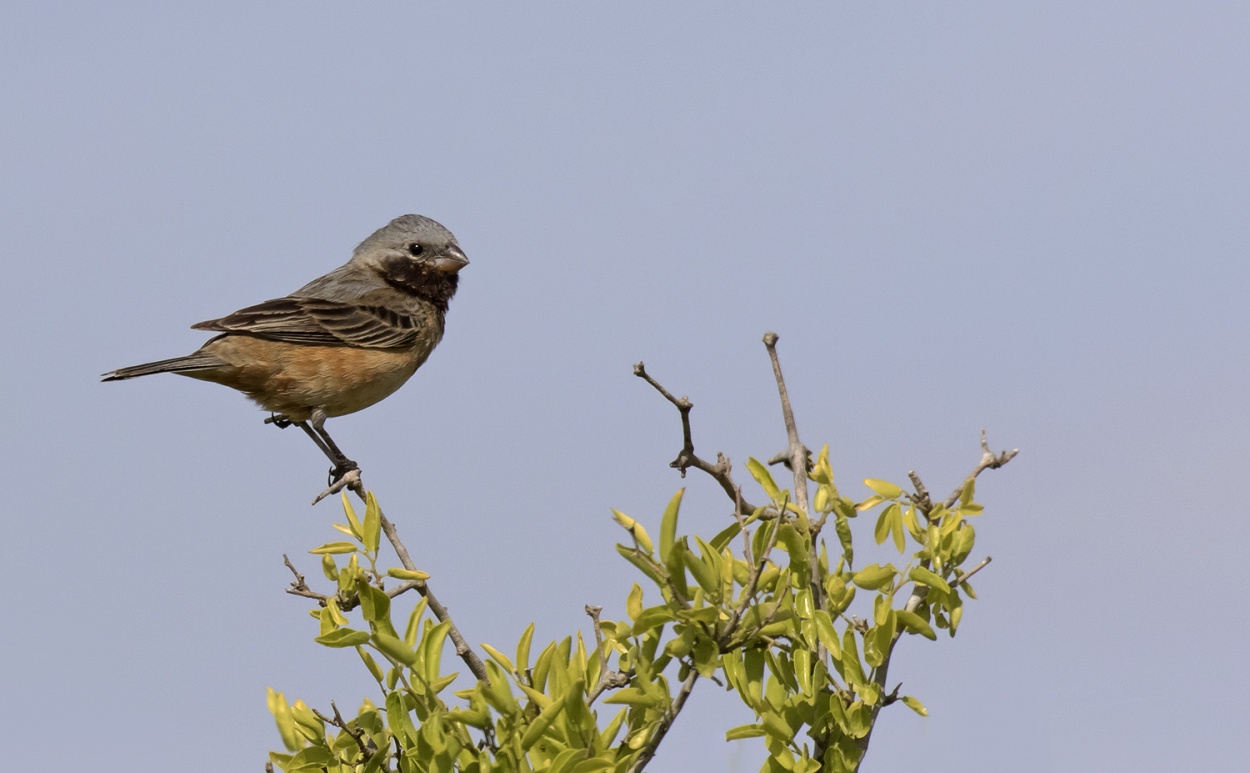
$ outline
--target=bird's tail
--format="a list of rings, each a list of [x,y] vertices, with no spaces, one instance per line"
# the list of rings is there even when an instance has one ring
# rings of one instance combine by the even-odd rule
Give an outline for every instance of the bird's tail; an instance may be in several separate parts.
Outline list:
[[[112,381],[129,379],[135,377],[167,372],[180,373],[216,368],[222,365],[222,361],[210,355],[197,353],[191,355],[163,360],[118,369],[102,375],[102,381]]]

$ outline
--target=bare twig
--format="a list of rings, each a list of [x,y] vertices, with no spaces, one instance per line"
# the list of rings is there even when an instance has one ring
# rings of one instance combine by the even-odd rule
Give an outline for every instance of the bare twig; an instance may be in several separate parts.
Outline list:
[[[347,488],[355,492],[363,501],[365,498],[360,469],[354,469],[347,472],[321,493],[312,501],[312,505],[315,505],[326,498]]]
[[[331,705],[334,715],[331,719],[315,709],[311,710],[317,718],[326,723],[339,728],[348,733],[357,743],[362,755],[362,761],[367,761],[372,755],[372,751],[364,742],[365,735],[364,731],[358,728],[353,730],[343,718],[335,703],[331,700]],[[371,740],[369,746],[373,745]]]
[[[627,773],[640,773],[654,756],[659,745],[673,724],[693,689],[695,684],[699,677],[698,670],[690,666],[690,671],[673,703],[647,741],[639,756],[629,768]]]
[[[797,505],[805,515],[810,516],[808,501],[808,478],[809,466],[808,451],[800,440],[787,388],[785,384],[775,346],[780,336],[773,332],[768,332],[763,336],[763,341],[768,351],[778,388],[788,441],[787,455],[794,479],[794,494]]]
[[[963,483],[949,496],[945,502],[946,507],[951,507],[960,497],[965,487],[987,469],[997,469],[1008,463],[1018,454],[1019,450],[1015,449],[995,454],[989,448],[986,431],[982,429],[981,438],[982,457],[972,472],[968,475]]]
[[[597,683],[587,698],[587,705],[593,705],[594,701],[607,689],[616,689],[627,686],[632,675],[621,672],[610,670],[608,666],[608,653],[603,637],[600,621],[601,606],[585,605],[586,614],[592,618],[594,632],[596,640],[596,651],[600,659],[600,675]]]
[[[742,499],[740,490],[731,478],[731,466],[728,460],[723,454],[718,452],[715,465],[695,455],[689,416],[694,404],[686,397],[676,398],[645,371],[644,362],[638,362],[633,367],[634,374],[647,382],[680,411],[683,433],[683,446],[678,455],[669,465],[674,468],[684,477],[687,469],[692,467],[701,470],[716,480],[735,505],[738,514],[749,515],[757,508]]]
[[[286,554],[283,554],[284,564],[291,571],[295,578],[286,592],[290,594],[312,599],[317,600],[324,606],[328,596],[311,590],[307,584],[303,575],[299,573]]]
[[[952,588],[956,587],[964,583],[973,576],[991,563],[992,557],[987,555],[980,563],[971,570],[965,573],[960,572],[955,580],[949,583]]]

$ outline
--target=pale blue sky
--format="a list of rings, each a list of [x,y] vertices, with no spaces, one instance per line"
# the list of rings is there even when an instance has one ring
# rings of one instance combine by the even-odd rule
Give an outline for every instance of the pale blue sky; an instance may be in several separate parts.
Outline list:
[[[976,459],[979,428],[1020,458],[983,480],[978,555],[993,554],[956,640],[905,643],[891,672],[932,711],[925,720],[900,707],[883,718],[865,770],[960,771],[1232,770],[1243,764],[1250,625],[1238,602],[1250,533],[1245,507],[1250,259],[1250,5],[1231,3],[628,4],[544,4],[74,3],[10,0],[0,12],[0,243],[9,301],[3,305],[3,466],[10,481],[0,574],[9,601],[0,641],[0,725],[6,769],[256,771],[279,741],[264,705],[266,685],[324,707],[372,694],[352,656],[316,647],[302,601],[286,596],[282,559],[333,538],[336,503],[308,508],[327,465],[303,436],[261,425],[263,415],[231,390],[175,377],[99,385],[99,372],[190,351],[206,338],[188,325],[291,290],[344,261],[357,241],[399,213],[420,212],[451,227],[470,257],[441,348],[408,386],[380,406],[330,422],[470,640],[508,648],[531,619],[542,642],[586,627],[583,604],[620,616],[633,573],[615,554],[609,507],[654,520],[681,481],[667,465],[680,443],[676,414],[629,371],[637,359],[674,392],[692,396],[698,451],[771,457],[785,442],[761,334],[775,329],[805,442],[827,443],[844,490],[868,475],[902,481],[913,467],[938,491],[951,488]],[[755,771],[759,748],[723,742],[723,730],[750,717],[711,684],[698,691],[651,769]],[[691,476],[683,524],[707,534],[727,517],[715,486]]]

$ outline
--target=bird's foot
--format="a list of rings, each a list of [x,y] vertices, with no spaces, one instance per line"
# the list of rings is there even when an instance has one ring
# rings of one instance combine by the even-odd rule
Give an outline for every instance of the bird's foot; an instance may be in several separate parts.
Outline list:
[[[271,416],[263,421],[266,424],[272,424],[281,429],[285,429],[295,423],[284,414],[271,414]]]

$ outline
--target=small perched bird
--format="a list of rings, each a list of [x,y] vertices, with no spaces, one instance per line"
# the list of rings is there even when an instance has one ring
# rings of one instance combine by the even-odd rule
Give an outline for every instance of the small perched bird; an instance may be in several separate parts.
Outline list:
[[[103,382],[167,372],[218,383],[238,390],[275,415],[266,421],[283,427],[293,424],[304,430],[335,465],[332,475],[337,480],[359,467],[340,451],[323,427],[326,418],[359,411],[387,397],[405,383],[426,360],[443,336],[446,310],[457,288],[458,272],[469,262],[452,233],[433,219],[411,214],[396,218],[363,241],[347,263],[284,297],[250,306],[223,317],[192,325],[193,329],[221,332],[190,355],[118,369],[103,375]]]

